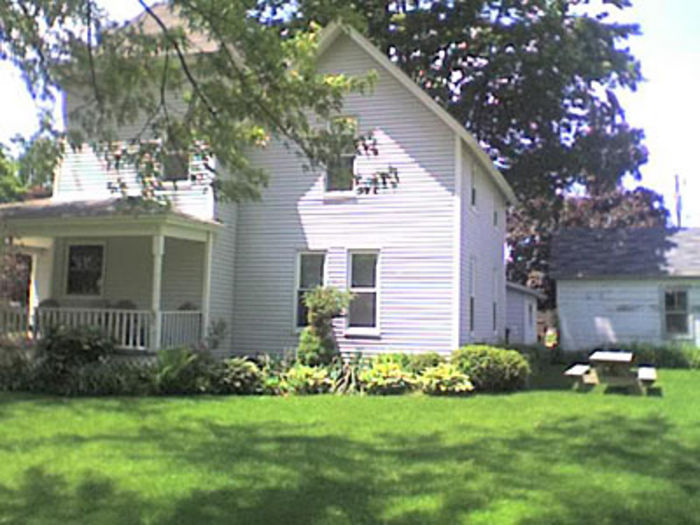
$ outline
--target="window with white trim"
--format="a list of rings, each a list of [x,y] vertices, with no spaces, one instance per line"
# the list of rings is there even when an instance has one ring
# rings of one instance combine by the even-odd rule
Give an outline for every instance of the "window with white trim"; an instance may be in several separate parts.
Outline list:
[[[476,283],[476,257],[471,255],[470,260],[470,284],[469,311],[469,328],[470,332],[474,332],[475,328],[475,316],[476,312],[475,307]]]
[[[325,277],[325,253],[321,252],[303,252],[298,255],[297,283],[295,296],[296,306],[295,325],[299,328],[307,326],[308,322],[307,316],[308,310],[304,302],[304,297],[306,293],[315,288],[324,285]]]
[[[478,169],[476,163],[472,163],[471,178],[471,191],[470,196],[471,206],[476,209],[477,201],[477,186],[476,188],[477,171]]]
[[[350,290],[353,295],[348,314],[348,328],[353,329],[376,329],[378,325],[378,272],[379,252],[351,252],[349,260],[350,272],[349,278]]]
[[[189,168],[190,158],[188,152],[176,151],[168,152],[162,154],[161,158],[162,180],[171,182],[174,181],[184,181],[189,180]]]
[[[665,290],[665,324],[666,334],[672,337],[689,335],[690,331],[689,321],[688,298],[687,290],[681,289]]]
[[[66,291],[67,295],[98,296],[102,294],[102,287],[104,268],[104,246],[100,244],[73,244],[68,247],[67,266],[67,278]]]
[[[353,192],[355,185],[355,161],[357,150],[355,143],[353,141],[346,144],[339,142],[337,146],[338,151],[335,157],[328,163],[325,178],[325,192]],[[341,116],[332,119],[330,124],[332,133],[337,131],[337,137],[342,138],[347,137],[348,130],[352,130],[355,134],[358,127],[357,119],[355,117]]]

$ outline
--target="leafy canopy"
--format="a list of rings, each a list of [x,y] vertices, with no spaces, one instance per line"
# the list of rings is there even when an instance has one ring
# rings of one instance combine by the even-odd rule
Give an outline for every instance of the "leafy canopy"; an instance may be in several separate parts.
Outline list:
[[[187,151],[208,160],[216,158],[216,166],[225,168],[231,177],[218,177],[214,163],[208,162],[213,181],[224,197],[236,199],[256,198],[267,180],[264,172],[250,163],[247,153],[250,149],[264,146],[271,138],[281,139],[302,155],[308,167],[325,164],[336,154],[337,132],[322,124],[341,112],[343,96],[351,92],[364,92],[371,88],[372,77],[353,78],[340,74],[321,74],[316,71],[316,52],[320,28],[314,24],[291,35],[260,22],[261,13],[256,0],[177,0],[152,7],[142,0],[144,14],[124,26],[111,22],[95,0],[14,0],[0,4],[0,57],[12,61],[22,72],[32,96],[51,101],[60,87],[80,97],[81,102],[69,117],[71,143],[75,145],[88,139],[114,163],[129,162],[138,166],[145,195],[151,196],[159,184],[158,160],[166,153]],[[351,130],[346,130],[343,141],[362,142]],[[139,129],[125,137],[123,129]]]

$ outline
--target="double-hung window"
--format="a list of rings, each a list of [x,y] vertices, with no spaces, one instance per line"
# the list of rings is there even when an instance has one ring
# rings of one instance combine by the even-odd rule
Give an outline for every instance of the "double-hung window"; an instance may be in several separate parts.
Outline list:
[[[325,192],[352,192],[355,186],[355,161],[357,149],[354,139],[354,135],[357,130],[357,119],[353,117],[337,117],[331,121],[331,132],[337,140],[335,146],[335,153],[332,159],[328,162],[325,180]]]
[[[104,246],[100,244],[76,244],[68,246],[67,277],[66,293],[69,295],[98,296],[102,294],[102,285],[104,269]]]
[[[666,334],[671,337],[681,337],[690,334],[689,325],[688,296],[687,290],[680,289],[665,290],[665,324]]]
[[[298,259],[297,281],[296,292],[296,306],[295,325],[299,328],[306,326],[308,322],[307,316],[308,312],[304,301],[304,297],[307,292],[319,286],[324,286],[325,264],[325,253],[321,252],[304,252],[299,254]]]
[[[379,327],[378,318],[378,307],[379,253],[366,251],[350,252],[349,261],[349,276],[350,290],[353,295],[348,314],[348,327],[350,331],[372,333],[377,332]]]

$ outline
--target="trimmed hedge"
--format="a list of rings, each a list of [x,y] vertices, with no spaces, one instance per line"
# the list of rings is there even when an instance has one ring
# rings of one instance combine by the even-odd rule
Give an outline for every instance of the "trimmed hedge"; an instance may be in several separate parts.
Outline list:
[[[451,361],[458,369],[469,377],[477,392],[508,392],[522,389],[526,387],[528,379],[531,373],[530,365],[525,357],[515,350],[508,350],[485,345],[469,345],[456,350],[451,357]]]

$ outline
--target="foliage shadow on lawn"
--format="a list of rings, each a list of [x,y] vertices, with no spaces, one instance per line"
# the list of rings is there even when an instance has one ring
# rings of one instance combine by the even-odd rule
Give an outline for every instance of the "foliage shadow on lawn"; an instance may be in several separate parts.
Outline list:
[[[695,502],[700,494],[700,445],[690,447],[676,439],[674,427],[661,414],[638,417],[605,413],[589,417],[557,417],[526,431],[491,434],[487,428],[466,427],[411,434],[382,430],[359,439],[335,435],[320,422],[295,424],[270,421],[256,424],[215,422],[202,418],[160,427],[145,419],[138,435],[126,438],[118,432],[91,436],[90,441],[105,447],[125,447],[127,460],[136,463],[144,457],[140,447],[162,453],[176,470],[201,469],[213,476],[229,476],[225,484],[198,487],[181,496],[161,501],[121,488],[108,472],[83,471],[77,485],[38,466],[26,470],[18,487],[0,486],[0,515],[6,523],[239,523],[460,523],[480,516],[497,521],[503,509],[522,508],[517,523],[695,523],[700,509]],[[51,443],[33,442],[29,446],[50,446],[63,439],[69,446],[82,446],[83,436],[56,435]],[[620,475],[628,481],[615,482]]]

